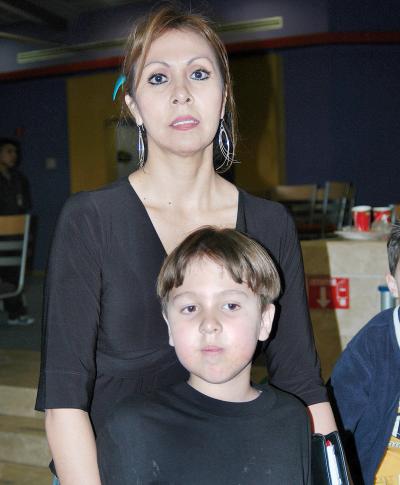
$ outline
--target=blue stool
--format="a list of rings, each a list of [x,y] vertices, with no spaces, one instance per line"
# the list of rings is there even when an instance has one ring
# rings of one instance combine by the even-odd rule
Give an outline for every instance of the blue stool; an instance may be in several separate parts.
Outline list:
[[[379,285],[378,288],[380,295],[381,311],[385,310],[386,309],[395,307],[395,299],[391,294],[389,288],[385,285]]]

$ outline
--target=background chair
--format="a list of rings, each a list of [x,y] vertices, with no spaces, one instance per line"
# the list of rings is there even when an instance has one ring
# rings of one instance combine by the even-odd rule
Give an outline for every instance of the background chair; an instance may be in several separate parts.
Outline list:
[[[30,219],[30,215],[14,215],[12,216],[0,216],[0,276],[2,268],[7,268],[14,267],[18,268],[18,281],[15,286],[4,280],[0,281],[0,301],[20,295],[24,289],[29,237]]]
[[[313,220],[315,204],[317,192],[317,184],[304,184],[302,185],[280,185],[276,186],[269,191],[267,197],[272,200],[277,201],[285,205],[292,215],[298,229],[304,224],[311,224]]]
[[[342,230],[346,213],[349,213],[351,219],[351,208],[354,204],[354,189],[350,182],[326,181],[323,189],[322,206],[321,229],[321,236],[325,237],[337,230]]]
[[[345,221],[351,223],[351,209],[354,205],[355,189],[349,182],[327,181],[321,188],[315,184],[291,185],[279,185],[271,189],[266,197],[279,202],[286,206],[293,216],[300,239],[315,239],[328,237],[333,234],[337,230],[341,230]]]

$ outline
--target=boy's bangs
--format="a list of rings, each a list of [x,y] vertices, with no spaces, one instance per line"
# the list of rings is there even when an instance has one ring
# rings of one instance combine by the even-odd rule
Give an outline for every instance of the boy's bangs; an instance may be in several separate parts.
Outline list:
[[[260,246],[257,242],[242,234],[232,229],[218,229],[210,227],[206,227],[191,234],[169,255],[162,268],[157,283],[157,292],[162,301],[164,308],[170,291],[182,285],[187,269],[189,265],[206,258],[225,268],[236,283],[240,284],[246,283],[252,291],[260,296],[263,307],[277,298],[280,292],[280,282],[278,273],[272,260],[265,249]]]

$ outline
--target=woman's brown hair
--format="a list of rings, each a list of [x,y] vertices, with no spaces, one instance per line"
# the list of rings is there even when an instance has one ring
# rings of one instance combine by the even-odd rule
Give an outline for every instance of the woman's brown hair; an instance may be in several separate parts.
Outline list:
[[[129,94],[133,99],[135,95],[135,90],[142,74],[146,57],[153,41],[169,30],[191,30],[205,38],[214,50],[223,82],[226,99],[225,114],[224,118],[227,131],[232,145],[230,150],[233,160],[237,137],[237,119],[232,87],[232,82],[229,69],[228,56],[224,45],[212,26],[211,22],[203,16],[183,9],[172,3],[166,3],[138,21],[128,38],[123,65],[123,73],[126,78],[123,88],[123,95]],[[126,106],[124,108],[125,114],[131,115]]]
[[[208,258],[225,268],[235,282],[247,284],[252,291],[260,297],[262,311],[279,296],[281,286],[278,272],[272,259],[264,248],[254,240],[235,230],[226,228],[221,229],[210,226],[206,226],[190,234],[166,259],[161,269],[157,282],[157,293],[161,301],[162,306],[165,313],[170,292],[174,288],[182,285],[188,265],[194,261]]]

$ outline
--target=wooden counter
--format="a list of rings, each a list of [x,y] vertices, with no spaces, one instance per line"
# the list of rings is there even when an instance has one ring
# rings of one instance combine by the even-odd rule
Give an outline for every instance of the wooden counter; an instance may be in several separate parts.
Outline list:
[[[303,254],[306,277],[308,283],[310,312],[313,325],[317,348],[320,356],[324,378],[327,379],[330,375],[333,365],[348,342],[374,315],[380,311],[380,294],[377,287],[385,283],[385,275],[388,271],[386,241],[312,240],[314,241],[302,241],[301,245]],[[348,308],[330,308],[333,303],[335,287],[324,288],[324,280],[330,280],[335,284],[339,281],[348,286],[348,300],[346,301],[346,288],[339,302],[343,307],[348,304]],[[320,291],[319,298],[315,297],[315,291]],[[323,286],[317,288],[318,283]]]

